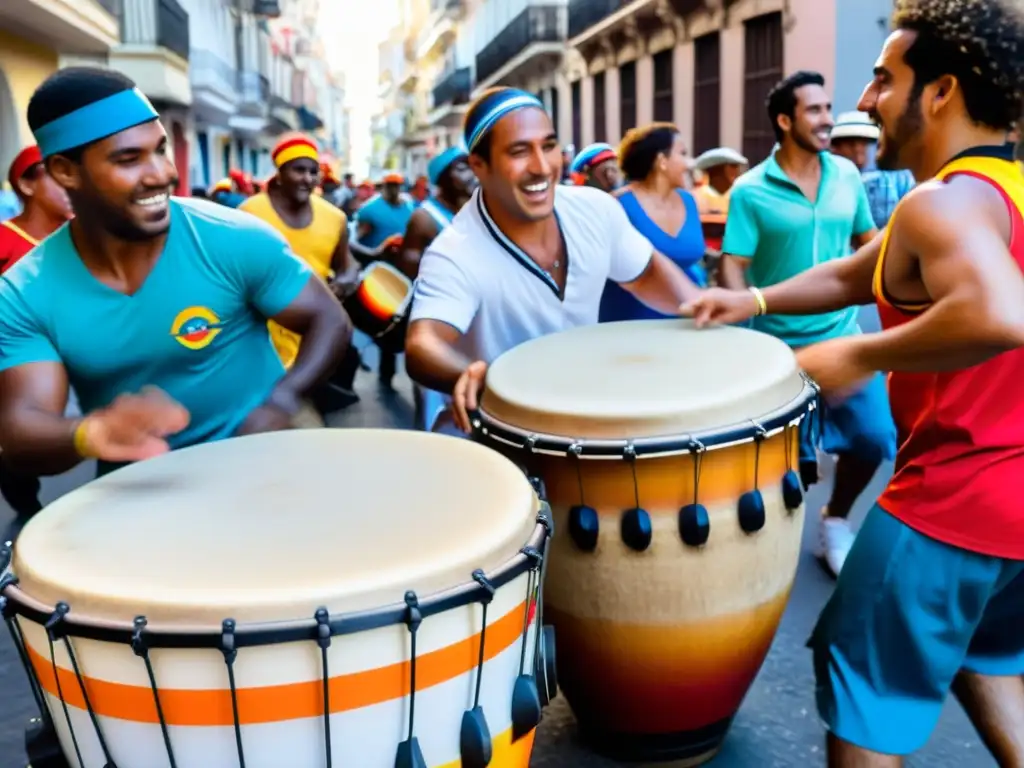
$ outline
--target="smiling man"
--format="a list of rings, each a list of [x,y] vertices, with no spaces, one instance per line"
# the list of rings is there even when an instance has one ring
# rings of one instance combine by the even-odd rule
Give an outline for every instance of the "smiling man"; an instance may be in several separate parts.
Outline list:
[[[833,126],[832,107],[822,75],[801,70],[778,83],[768,97],[768,114],[780,145],[769,158],[738,179],[732,188],[722,251],[719,283],[727,289],[750,289],[756,293],[823,263],[850,255],[852,241],[860,245],[870,242],[877,233],[859,170],[852,162],[829,152]],[[895,457],[896,437],[882,376],[874,376],[856,394],[803,422],[800,446],[800,468],[805,484],[817,483],[817,449],[838,457],[833,490],[827,506],[821,510],[817,554],[834,574],[839,574],[854,538],[847,516],[883,462]],[[777,337],[796,350],[820,341],[860,334],[857,307],[800,317],[762,314],[754,318],[753,328]]]
[[[77,216],[20,261],[0,279],[0,443],[5,461],[40,475],[61,473],[86,458],[100,459],[101,471],[171,449],[247,433],[289,428],[303,409],[303,396],[332,370],[351,337],[347,317],[323,282],[292,254],[280,236],[248,215],[202,201],[169,197],[179,178],[167,151],[167,136],[153,107],[126,77],[107,70],[70,67],[51,76],[33,95],[27,115],[49,172],[69,196]],[[287,374],[268,340],[268,318],[303,336],[297,359]],[[77,394],[85,418],[64,418],[69,384]]]
[[[469,108],[465,121],[465,139],[470,165],[481,185],[451,225],[434,240],[421,260],[406,345],[407,368],[413,380],[430,389],[452,394],[453,415],[460,429],[470,431],[468,411],[475,409],[489,363],[506,351],[533,338],[598,321],[599,302],[607,279],[615,281],[653,308],[672,315],[684,300],[695,297],[699,290],[670,260],[655,252],[650,243],[631,226],[619,202],[599,189],[561,185],[562,153],[550,119],[537,97],[519,90],[506,88],[487,91]]]

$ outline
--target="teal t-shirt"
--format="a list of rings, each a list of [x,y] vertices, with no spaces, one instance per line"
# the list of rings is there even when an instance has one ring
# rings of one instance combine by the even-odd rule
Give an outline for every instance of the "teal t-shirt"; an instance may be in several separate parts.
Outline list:
[[[368,249],[377,249],[386,239],[395,235],[404,235],[410,219],[415,209],[414,203],[403,196],[396,205],[392,205],[382,196],[378,195],[365,203],[356,213],[355,221],[357,228],[365,224],[370,225],[372,229],[368,235],[361,239],[360,243]]]
[[[175,198],[171,202],[171,222],[165,248],[136,295],[124,295],[97,281],[80,260],[67,224],[0,277],[0,371],[34,362],[62,362],[84,413],[103,407],[123,393],[134,393],[149,385],[160,387],[192,414],[188,428],[168,439],[173,449],[231,436],[250,412],[267,398],[285,372],[270,340],[266,319],[283,311],[298,295],[313,274],[275,231],[250,215],[206,201]]]
[[[868,198],[859,171],[852,162],[828,153],[821,153],[822,177],[817,202],[812,204],[795,183],[790,180],[772,156],[739,178],[731,191],[729,211],[722,252],[749,260],[747,279],[749,285],[762,288],[784,281],[821,263],[850,255],[852,237],[866,233],[875,228]],[[800,316],[769,315],[754,318],[753,328],[772,335],[796,348],[828,339],[859,333],[857,307],[825,314]]]

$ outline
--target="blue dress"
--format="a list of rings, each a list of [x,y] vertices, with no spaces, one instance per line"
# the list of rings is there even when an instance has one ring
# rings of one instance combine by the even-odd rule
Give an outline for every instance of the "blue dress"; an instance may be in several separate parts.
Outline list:
[[[650,241],[655,249],[677,264],[692,281],[701,288],[707,285],[707,275],[702,263],[705,252],[705,242],[696,200],[688,191],[678,189],[685,206],[686,216],[684,226],[675,237],[669,236],[649,217],[632,191],[628,191],[618,198],[633,226]],[[606,322],[643,319],[661,319],[668,316],[649,308],[617,284],[608,281],[600,303],[599,322]]]

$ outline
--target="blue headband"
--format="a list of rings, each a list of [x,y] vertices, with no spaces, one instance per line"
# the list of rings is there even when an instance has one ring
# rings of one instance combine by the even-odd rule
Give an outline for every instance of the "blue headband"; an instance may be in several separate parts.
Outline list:
[[[117,93],[87,105],[41,126],[33,134],[44,158],[95,142],[138,125],[158,119],[158,114],[148,99],[136,88]]]
[[[463,148],[456,146],[449,148],[431,160],[428,165],[427,172],[430,184],[437,185],[442,174],[453,164],[460,159],[465,158],[467,154]]]
[[[520,109],[533,108],[544,110],[544,104],[534,95],[518,89],[507,88],[486,98],[467,122],[465,128],[465,142],[468,149],[471,153],[480,141],[494,126],[497,122],[510,113]]]
[[[595,158],[604,153],[610,153],[615,154],[615,149],[610,145],[606,143],[597,143],[588,146],[582,150],[578,156],[573,161],[570,166],[571,171],[577,173],[581,173],[592,163]]]

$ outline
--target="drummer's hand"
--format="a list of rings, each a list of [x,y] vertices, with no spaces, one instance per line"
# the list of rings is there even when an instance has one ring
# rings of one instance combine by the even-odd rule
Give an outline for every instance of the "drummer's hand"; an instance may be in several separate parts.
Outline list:
[[[335,297],[342,301],[346,299],[358,289],[359,283],[359,276],[357,272],[356,274],[339,276],[333,279],[329,285],[330,288]]]
[[[710,324],[733,324],[745,321],[755,316],[758,310],[757,300],[752,292],[746,291],[729,290],[721,288],[711,288],[704,291],[696,298],[680,307],[680,314],[694,319],[696,327],[702,328]]]
[[[76,443],[80,451],[89,457],[111,462],[127,462],[140,461],[168,452],[170,448],[166,438],[183,430],[189,425],[190,415],[186,409],[156,388],[148,388],[137,394],[121,395],[108,406],[85,416],[78,428]]]
[[[874,372],[863,365],[859,359],[857,342],[858,336],[829,340],[803,348],[796,353],[797,361],[800,368],[809,375],[822,390],[822,394],[830,401],[842,401],[855,393]]]
[[[292,429],[293,424],[293,418],[301,408],[301,402],[298,398],[282,392],[277,392],[269,399],[251,411],[237,430],[235,434],[239,436]]]
[[[476,410],[479,406],[479,395],[483,387],[487,370],[487,363],[480,360],[469,365],[460,377],[453,390],[453,413],[457,426],[468,434],[472,434],[472,426],[470,420],[469,413]]]

